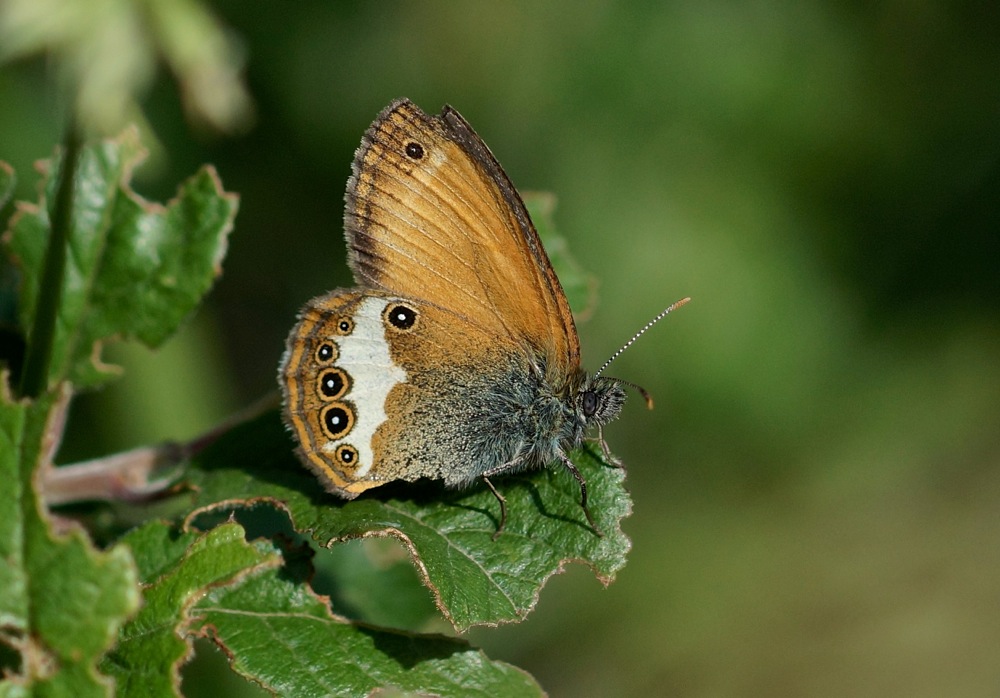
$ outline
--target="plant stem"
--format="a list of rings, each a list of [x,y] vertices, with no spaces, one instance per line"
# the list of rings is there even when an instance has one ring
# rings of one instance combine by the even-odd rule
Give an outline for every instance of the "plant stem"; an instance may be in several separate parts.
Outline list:
[[[50,215],[51,229],[48,246],[46,250],[40,287],[33,322],[27,344],[24,364],[19,387],[20,396],[35,398],[47,389],[49,371],[54,342],[57,317],[64,281],[68,242],[70,230],[75,174],[81,143],[75,120],[71,118],[65,138],[54,205]]]
[[[164,494],[177,484],[183,463],[198,454],[236,426],[280,406],[280,399],[276,391],[226,419],[203,434],[186,443],[167,443],[135,449],[85,462],[55,467],[43,467],[40,473],[39,488],[42,498],[49,507],[86,501],[140,501]]]

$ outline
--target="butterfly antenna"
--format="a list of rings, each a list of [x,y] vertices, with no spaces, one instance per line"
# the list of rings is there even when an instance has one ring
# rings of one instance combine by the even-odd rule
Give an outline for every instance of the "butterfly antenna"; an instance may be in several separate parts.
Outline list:
[[[647,408],[651,410],[654,408],[654,404],[653,399],[649,392],[641,386],[632,382],[618,378],[614,378],[615,381],[621,384],[626,385],[636,390],[645,400]]]
[[[612,362],[626,350],[641,336],[660,320],[676,309],[684,305],[690,301],[690,297],[686,297],[674,303],[662,311],[642,328],[627,342],[608,359],[594,375],[594,378],[598,377]],[[647,392],[638,386],[624,381],[620,381],[638,389],[645,398],[648,405],[652,404],[651,399]]]

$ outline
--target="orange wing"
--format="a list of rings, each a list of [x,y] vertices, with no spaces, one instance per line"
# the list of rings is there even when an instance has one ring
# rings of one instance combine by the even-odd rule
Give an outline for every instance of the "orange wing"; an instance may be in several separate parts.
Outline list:
[[[455,313],[497,337],[524,341],[573,367],[579,366],[579,340],[566,298],[520,197],[486,145],[460,115],[447,105],[439,116],[429,116],[408,100],[398,100],[385,109],[367,131],[355,156],[346,198],[345,228],[352,271],[358,284],[425,301]]]

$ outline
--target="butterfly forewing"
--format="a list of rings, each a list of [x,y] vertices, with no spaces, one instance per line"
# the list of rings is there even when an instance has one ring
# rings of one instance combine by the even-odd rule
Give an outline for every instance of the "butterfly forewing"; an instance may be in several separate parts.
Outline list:
[[[502,341],[526,341],[554,362],[575,368],[579,363],[579,343],[568,304],[519,196],[483,142],[458,113],[446,108],[441,116],[429,116],[404,99],[388,107],[369,129],[355,158],[354,172],[348,186],[345,226],[352,269],[359,284],[427,302],[453,312]]]

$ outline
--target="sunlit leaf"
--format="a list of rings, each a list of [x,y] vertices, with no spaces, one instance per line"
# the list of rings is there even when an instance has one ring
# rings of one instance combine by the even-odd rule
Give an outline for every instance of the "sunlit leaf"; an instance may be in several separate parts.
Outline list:
[[[588,564],[602,583],[608,584],[623,565],[631,543],[620,529],[620,521],[631,512],[631,501],[624,487],[624,471],[605,464],[587,448],[570,454],[588,482],[591,511],[605,535],[599,538],[588,524],[580,505],[580,487],[562,466],[500,479],[495,483],[507,499],[508,519],[504,532],[494,542],[499,516],[498,501],[483,486],[455,492],[432,483],[386,485],[349,502],[327,493],[293,455],[293,446],[275,411],[234,429],[193,460],[184,479],[194,489],[190,503],[197,508],[221,508],[271,502],[288,511],[297,530],[307,531],[323,544],[359,537],[390,536],[404,544],[442,613],[460,630],[473,625],[489,625],[521,620],[530,612],[545,581],[572,560]]]
[[[123,541],[131,547],[140,567],[143,584],[143,606],[139,613],[123,627],[118,644],[104,659],[101,669],[117,679],[118,696],[176,696],[179,683],[179,665],[189,656],[192,628],[199,625],[200,619],[190,613],[191,606],[211,588],[233,583],[266,567],[280,565],[280,555],[246,543],[242,527],[235,524],[224,524],[204,534],[176,533],[164,524],[153,523],[130,533]]]
[[[236,196],[224,192],[212,168],[207,167],[181,185],[177,197],[164,207],[141,199],[128,188],[131,174],[144,155],[136,130],[128,130],[118,139],[86,147],[81,154],[75,184],[68,255],[62,294],[58,301],[58,317],[50,370],[50,384],[69,379],[77,388],[95,386],[114,374],[114,369],[100,361],[100,344],[110,338],[137,338],[152,348],[164,342],[195,307],[217,278],[237,206]],[[54,180],[48,177],[40,204],[21,204],[4,239],[22,269],[20,316],[23,328],[32,326],[39,294],[42,261],[49,234],[49,203],[54,197]],[[47,169],[56,170],[54,162]]]
[[[220,588],[211,592],[194,609],[215,642],[232,658],[233,669],[280,696],[368,696],[385,689],[415,694],[462,698],[517,698],[544,695],[538,685],[525,672],[502,662],[493,661],[463,641],[453,638],[395,632],[349,622],[332,614],[325,601],[287,571],[269,570],[236,586]]]
[[[0,499],[0,617],[0,641],[17,652],[21,666],[0,685],[0,694],[71,696],[111,696],[111,681],[97,672],[96,663],[111,646],[122,623],[138,607],[139,599],[135,569],[127,547],[119,545],[106,552],[97,552],[78,528],[65,535],[54,535],[46,516],[39,511],[37,498],[33,490],[34,472],[45,455],[46,440],[60,409],[61,397],[51,393],[34,402],[13,403],[4,392],[0,402]]]
[[[365,696],[376,690],[389,688],[445,696],[541,696],[541,691],[530,677],[512,666],[491,660],[459,639],[404,633],[352,623],[331,613],[326,600],[311,591],[306,581],[312,574],[308,556],[292,550],[281,553],[266,541],[248,545],[241,526],[226,523],[205,533],[180,531],[157,521],[133,531],[122,540],[133,549],[143,584],[144,608],[122,629],[120,641],[101,666],[117,679],[118,696],[179,696],[178,666],[189,656],[192,638],[205,635],[222,648],[236,672],[280,696],[320,695]]]

